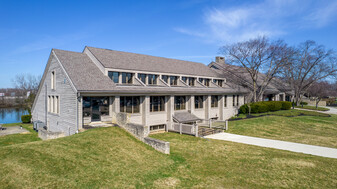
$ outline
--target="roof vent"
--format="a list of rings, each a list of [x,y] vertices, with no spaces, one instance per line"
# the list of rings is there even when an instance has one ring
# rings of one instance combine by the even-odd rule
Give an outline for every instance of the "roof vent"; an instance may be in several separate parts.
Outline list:
[[[225,58],[220,56],[216,56],[215,61],[217,63],[223,63],[224,65],[225,61]]]

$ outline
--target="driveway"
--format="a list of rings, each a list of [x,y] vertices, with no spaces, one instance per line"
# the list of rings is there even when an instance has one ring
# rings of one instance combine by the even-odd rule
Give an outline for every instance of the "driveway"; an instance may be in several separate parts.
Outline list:
[[[20,126],[12,126],[8,127],[4,127],[4,130],[0,130],[0,136],[3,136],[13,134],[23,133],[30,132],[27,130],[23,128],[21,129],[20,130]]]
[[[209,135],[204,138],[228,141],[246,144],[258,146],[271,148],[296,152],[318,156],[332,158],[336,158],[337,160],[337,149],[333,148],[324,147],[304,144],[289,142],[277,140],[265,139],[264,138],[252,137],[240,135],[225,133],[219,133],[217,134]]]

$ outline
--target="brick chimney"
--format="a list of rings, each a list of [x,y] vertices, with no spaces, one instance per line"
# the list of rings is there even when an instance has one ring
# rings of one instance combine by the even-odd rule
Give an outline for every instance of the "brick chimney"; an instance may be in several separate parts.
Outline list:
[[[215,62],[218,63],[225,64],[225,58],[220,56],[216,56],[215,58]]]

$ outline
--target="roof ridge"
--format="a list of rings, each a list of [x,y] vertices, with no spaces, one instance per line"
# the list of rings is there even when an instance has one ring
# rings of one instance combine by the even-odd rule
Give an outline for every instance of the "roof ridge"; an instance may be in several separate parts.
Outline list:
[[[152,57],[161,58],[173,60],[176,60],[188,62],[200,64],[207,66],[206,64],[199,62],[192,61],[186,60],[177,59],[173,58],[170,58],[158,56],[145,54],[130,52],[125,51],[115,50],[104,48],[94,47],[88,46],[84,46],[88,48],[93,48],[103,50],[113,51],[117,52],[126,53],[134,54],[144,56],[148,56]]]

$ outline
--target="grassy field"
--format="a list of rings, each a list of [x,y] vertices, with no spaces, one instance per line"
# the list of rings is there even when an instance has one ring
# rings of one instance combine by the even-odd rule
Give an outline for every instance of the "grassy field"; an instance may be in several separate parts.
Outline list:
[[[161,154],[150,147],[135,139],[123,130],[116,127],[94,129],[68,137],[46,141],[38,141],[21,144],[16,144],[0,147],[0,188],[192,188],[281,188],[285,187],[298,188],[335,188],[337,184],[337,160],[284,151],[222,141],[210,140],[172,133],[157,134],[152,137],[171,142],[171,155]]]
[[[316,108],[315,106],[311,106],[305,105],[306,106],[301,107],[303,106],[296,106],[294,107],[304,109],[313,110],[324,111],[328,111],[329,109],[330,108],[318,107]]]
[[[232,121],[229,122],[229,133],[260,137],[295,142],[337,148],[337,115],[332,115],[330,116],[326,114],[315,112],[296,110],[289,110],[285,111],[280,111],[261,114],[255,114],[255,116],[271,114],[273,116],[268,116]],[[240,115],[238,116],[242,118],[246,116]]]
[[[14,124],[6,124],[2,125],[5,127],[16,126],[21,126],[31,132],[29,133],[15,134],[3,136],[0,136],[0,147],[9,145],[23,143],[35,141],[39,141],[41,139],[39,138],[38,137],[38,133],[33,130],[33,128],[32,124],[12,123]]]

